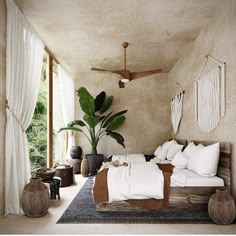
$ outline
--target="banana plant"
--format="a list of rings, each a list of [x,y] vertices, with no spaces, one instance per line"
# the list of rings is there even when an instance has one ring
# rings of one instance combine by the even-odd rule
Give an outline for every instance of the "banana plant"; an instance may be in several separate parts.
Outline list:
[[[58,132],[65,130],[69,131],[77,131],[82,133],[88,140],[91,145],[92,149],[92,154],[97,154],[97,146],[100,140],[105,136],[109,136],[116,140],[118,144],[122,145],[125,148],[123,136],[114,131],[121,127],[125,120],[126,119],[124,115],[128,110],[123,110],[119,112],[115,113],[112,111],[108,113],[106,112],[110,109],[113,100],[113,96],[106,97],[106,93],[103,91],[94,98],[88,91],[85,87],[82,87],[77,90],[77,96],[79,97],[79,101],[81,108],[84,113],[83,120],[75,120],[70,122],[67,127],[61,128]]]

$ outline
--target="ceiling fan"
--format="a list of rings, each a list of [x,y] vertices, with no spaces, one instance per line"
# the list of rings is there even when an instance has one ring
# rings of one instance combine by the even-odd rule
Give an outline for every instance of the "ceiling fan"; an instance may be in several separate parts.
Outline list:
[[[129,82],[133,80],[137,79],[154,74],[162,72],[162,69],[158,69],[147,71],[134,72],[130,72],[130,71],[126,69],[126,48],[127,48],[129,44],[128,42],[124,42],[123,41],[122,46],[124,49],[124,69],[122,70],[114,70],[114,71],[97,68],[91,68],[91,70],[96,71],[106,71],[118,74],[122,76],[124,78],[120,80],[119,81],[119,86],[120,88],[124,88],[125,87],[125,83]]]

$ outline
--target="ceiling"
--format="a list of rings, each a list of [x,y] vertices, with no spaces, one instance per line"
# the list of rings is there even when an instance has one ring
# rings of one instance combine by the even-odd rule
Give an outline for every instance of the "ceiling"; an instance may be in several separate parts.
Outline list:
[[[187,43],[195,39],[202,27],[210,22],[222,0],[109,0],[20,0],[16,0],[16,2],[45,43],[58,60],[69,72],[73,77],[77,77],[81,72],[89,72],[91,67],[96,67],[110,70],[123,69],[123,49],[120,44],[125,41],[131,43],[127,49],[127,69],[134,71],[148,70],[162,68],[164,72],[169,72],[177,61],[180,55],[181,48]]]

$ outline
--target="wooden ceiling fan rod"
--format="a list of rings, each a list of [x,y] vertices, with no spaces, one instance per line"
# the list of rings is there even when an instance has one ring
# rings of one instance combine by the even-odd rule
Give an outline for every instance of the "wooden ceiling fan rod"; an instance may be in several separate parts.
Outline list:
[[[123,41],[122,46],[124,49],[124,69],[126,72],[126,48],[128,47],[129,43],[128,42],[124,42]]]

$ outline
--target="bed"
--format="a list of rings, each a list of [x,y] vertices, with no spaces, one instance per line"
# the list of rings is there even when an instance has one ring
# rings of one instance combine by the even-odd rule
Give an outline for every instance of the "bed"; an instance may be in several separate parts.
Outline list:
[[[208,184],[203,177],[200,186],[196,186],[196,182],[200,182],[196,180],[197,176],[187,170],[184,170],[188,177],[187,186],[183,187],[175,186],[171,183],[171,178],[173,174],[173,167],[170,163],[158,164],[159,168],[162,170],[164,178],[164,199],[156,199],[152,198],[148,199],[129,199],[125,201],[117,201],[109,203],[108,197],[107,176],[108,169],[106,169],[98,173],[95,180],[93,190],[93,196],[97,211],[144,211],[161,209],[165,208],[174,209],[172,210],[183,208],[193,210],[207,209],[208,201],[210,197],[215,191],[218,188],[227,188],[231,193],[231,143],[221,142],[220,145],[220,155],[216,178],[209,178],[210,182]],[[194,141],[195,145],[201,143],[204,145],[209,145],[215,142],[204,142]],[[178,143],[186,144],[184,140],[178,140]],[[152,157],[150,156],[146,156],[147,159]],[[190,185],[195,185],[194,187]]]

